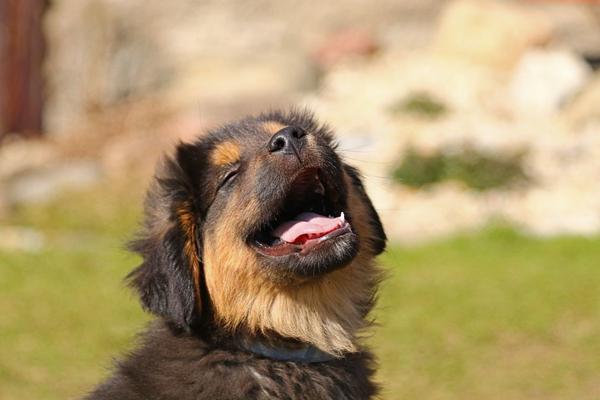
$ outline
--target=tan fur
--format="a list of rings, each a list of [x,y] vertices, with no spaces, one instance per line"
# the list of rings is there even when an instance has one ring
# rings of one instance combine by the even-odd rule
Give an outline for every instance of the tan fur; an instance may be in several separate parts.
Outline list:
[[[223,142],[218,145],[211,153],[211,162],[215,165],[220,166],[234,163],[239,161],[240,153],[240,149],[238,145],[232,142]]]
[[[191,210],[190,204],[186,202],[177,209],[177,215],[179,223],[183,230],[186,237],[184,248],[184,252],[189,264],[192,273],[197,311],[201,311],[202,307],[200,291],[200,270],[201,272],[200,261],[198,258],[198,250],[195,239],[196,235],[196,227],[194,215]]]
[[[263,128],[268,134],[273,135],[282,129],[284,129],[286,126],[277,122],[273,121],[268,121],[263,124]]]
[[[349,176],[344,176],[350,187],[349,202],[349,211],[353,217],[353,228],[360,238],[359,254],[349,266],[326,275],[320,279],[284,285],[270,278],[260,263],[258,256],[241,239],[238,232],[251,222],[251,216],[258,214],[257,204],[238,195],[229,202],[232,211],[227,221],[223,221],[215,232],[205,238],[204,261],[204,272],[209,294],[214,305],[216,316],[223,325],[233,330],[244,329],[256,334],[275,332],[282,336],[293,337],[312,344],[324,351],[338,356],[345,352],[357,351],[360,332],[368,324],[365,317],[376,286],[380,278],[380,272],[373,262],[373,251],[370,247],[368,237],[373,234],[368,223],[369,214],[359,196],[352,188]]]

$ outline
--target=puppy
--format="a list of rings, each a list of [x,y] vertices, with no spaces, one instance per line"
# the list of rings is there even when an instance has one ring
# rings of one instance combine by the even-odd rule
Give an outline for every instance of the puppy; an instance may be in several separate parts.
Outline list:
[[[380,275],[373,258],[385,249],[386,237],[379,218],[364,189],[358,171],[343,162],[337,153],[331,130],[317,123],[309,112],[269,112],[218,128],[189,144],[179,144],[174,154],[159,167],[145,204],[145,225],[131,248],[142,256],[144,262],[128,276],[128,282],[139,294],[143,307],[159,317],[142,336],[140,346],[118,364],[112,376],[89,394],[88,399],[167,400],[220,399],[370,399],[376,394],[373,356],[359,342],[359,336],[369,325],[367,315],[372,308]]]

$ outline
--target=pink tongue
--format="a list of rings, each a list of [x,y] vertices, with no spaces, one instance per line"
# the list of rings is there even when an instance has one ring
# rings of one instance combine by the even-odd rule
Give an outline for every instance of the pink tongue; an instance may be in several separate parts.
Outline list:
[[[319,214],[308,212],[300,214],[290,221],[284,222],[273,231],[273,235],[289,243],[293,243],[297,241],[301,242],[310,239],[321,237],[330,232],[335,230],[343,225],[344,221],[341,216],[336,218],[326,217]]]

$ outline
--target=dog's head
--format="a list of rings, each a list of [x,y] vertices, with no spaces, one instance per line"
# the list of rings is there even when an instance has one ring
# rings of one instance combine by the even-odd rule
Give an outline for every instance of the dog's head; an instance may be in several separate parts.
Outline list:
[[[146,308],[183,326],[188,326],[208,315],[214,324],[230,332],[242,331],[252,334],[274,334],[311,343],[332,355],[355,350],[355,334],[365,325],[365,317],[371,307],[379,274],[372,259],[384,250],[386,238],[378,216],[365,192],[357,171],[344,163],[336,153],[330,130],[316,123],[310,114],[273,112],[222,127],[203,136],[193,143],[179,145],[174,156],[166,160],[158,171],[146,203],[146,223],[141,237],[132,247],[143,256],[143,264],[132,272],[129,279],[139,293]]]

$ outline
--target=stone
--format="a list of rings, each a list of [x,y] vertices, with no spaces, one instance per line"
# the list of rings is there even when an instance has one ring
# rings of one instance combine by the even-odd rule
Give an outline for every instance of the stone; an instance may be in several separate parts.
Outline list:
[[[57,148],[47,141],[39,140],[15,140],[15,141],[7,143],[0,147],[0,181],[6,180],[12,176],[34,169],[39,168],[57,159],[58,155]]]
[[[439,29],[437,33],[434,46],[436,53],[448,57],[461,59],[468,62],[479,63],[498,68],[510,68],[515,65],[526,50],[532,47],[548,43],[552,37],[552,26],[549,20],[541,15],[515,3],[490,0],[458,0],[449,4],[442,15]]]
[[[600,26],[598,19],[600,8],[597,0],[583,0],[581,1],[539,1],[535,2],[535,6],[536,10],[543,14],[550,20],[555,28],[556,36],[556,42],[560,45],[571,49],[579,54],[598,54],[600,51]]]
[[[600,179],[600,124],[593,124],[594,110],[600,111],[590,91],[596,80],[591,83],[577,56],[563,50],[541,50],[531,49],[524,54],[540,53],[552,68],[558,68],[556,77],[544,75],[549,91],[556,80],[558,90],[548,92],[555,115],[573,95],[572,106],[585,97],[586,126],[576,129],[544,114],[521,112],[510,94],[511,72],[431,57],[417,53],[382,54],[364,65],[360,63],[341,63],[325,73],[321,90],[307,99],[308,104],[324,119],[336,128],[341,154],[346,161],[359,167],[363,173],[368,192],[382,218],[391,240],[408,244],[420,242],[478,228],[493,221],[506,221],[518,229],[538,235],[582,234],[593,235],[600,232],[600,194],[597,183]],[[466,145],[496,155],[523,154],[523,166],[529,180],[512,187],[479,193],[452,182],[446,182],[420,190],[403,187],[392,181],[390,173],[403,151],[409,146],[433,153],[459,148]],[[424,122],[389,114],[389,104],[416,90],[425,90],[443,99],[449,106],[449,114],[437,120]]]
[[[524,114],[550,115],[556,113],[584,87],[591,77],[591,71],[585,61],[573,53],[565,50],[552,50],[532,49],[524,55],[514,70],[509,87],[509,101],[515,111]]]
[[[37,169],[12,177],[5,185],[6,189],[5,191],[6,201],[9,205],[24,204],[42,203],[54,198],[60,193],[67,190],[73,190],[86,188],[91,186],[99,181],[102,175],[101,170],[97,162],[89,161],[65,161],[56,164]]]
[[[47,96],[44,125],[48,132],[62,134],[86,125],[88,118],[96,112],[125,100],[150,93],[164,86],[173,74],[170,55],[166,53],[152,27],[157,21],[149,23],[154,10],[135,0],[128,2],[118,2],[107,0],[76,1],[70,0],[54,1],[47,14],[45,23],[49,52],[46,62],[47,78]]]
[[[0,226],[0,250],[13,251],[38,252],[45,246],[45,238],[42,233],[32,228],[15,226]]]
[[[596,123],[596,124],[600,124],[600,72],[596,72],[590,83],[583,88],[565,108],[564,115],[574,126],[579,126]]]
[[[490,218],[491,214],[485,203],[485,197],[479,194],[466,191],[459,185],[450,182],[441,184],[426,190],[416,190],[396,189],[393,194],[396,199],[396,207],[383,210],[382,219],[388,234],[393,240],[409,245],[439,238],[458,232],[473,230],[482,227]]]
[[[378,51],[380,47],[374,37],[369,33],[363,30],[355,29],[345,29],[337,32],[326,38],[313,54],[313,58],[316,63],[323,68],[326,69],[338,62],[351,58],[363,58],[372,55]]]

